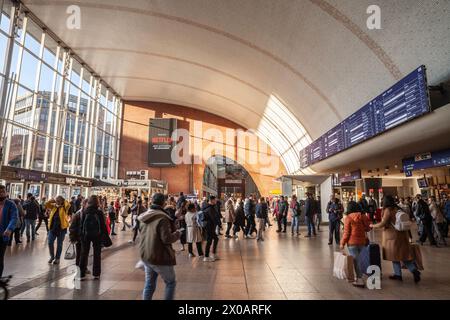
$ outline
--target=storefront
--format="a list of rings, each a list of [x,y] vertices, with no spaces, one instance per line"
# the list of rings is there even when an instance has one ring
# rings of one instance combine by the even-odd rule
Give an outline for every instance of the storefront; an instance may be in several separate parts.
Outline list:
[[[167,195],[168,193],[168,183],[164,181],[158,180],[151,180],[151,190],[150,195],[154,194],[155,193],[161,193]]]
[[[81,178],[74,176],[30,170],[23,169],[5,166],[2,166],[1,177],[2,183],[6,186],[11,198],[17,198],[19,195],[25,197],[27,193],[32,193],[36,198],[40,198],[44,197],[48,199],[60,195],[67,199],[80,194],[86,197],[88,196],[94,179]]]

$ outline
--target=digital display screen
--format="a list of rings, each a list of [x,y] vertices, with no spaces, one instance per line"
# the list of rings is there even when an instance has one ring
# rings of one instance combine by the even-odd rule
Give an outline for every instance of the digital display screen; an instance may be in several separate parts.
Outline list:
[[[300,151],[300,168],[305,168],[314,163],[324,159],[373,137],[399,125],[429,112],[430,108],[425,66],[420,66],[380,95],[375,98],[311,144],[311,145]]]
[[[163,167],[166,166],[173,166],[174,164],[172,160],[172,150],[176,143],[172,138],[172,134],[177,128],[177,119],[167,119],[160,118],[156,119],[150,119],[149,130],[149,141],[148,160],[149,166]]]

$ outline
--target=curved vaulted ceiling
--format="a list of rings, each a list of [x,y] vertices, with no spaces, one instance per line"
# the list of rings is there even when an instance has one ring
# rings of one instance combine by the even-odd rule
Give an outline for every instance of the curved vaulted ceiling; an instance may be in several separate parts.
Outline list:
[[[122,96],[124,100],[172,101],[221,115],[249,129],[258,129],[272,97],[283,103],[304,127],[309,135],[308,139],[315,139],[422,63],[427,66],[429,83],[436,84],[450,77],[450,0],[424,1],[420,0],[376,1],[381,10],[381,30],[369,30],[365,24],[369,16],[366,11],[373,1],[369,0],[161,0],[87,0],[83,1],[45,0],[24,0],[25,4]],[[67,7],[77,4],[81,9],[81,29],[67,29]]]

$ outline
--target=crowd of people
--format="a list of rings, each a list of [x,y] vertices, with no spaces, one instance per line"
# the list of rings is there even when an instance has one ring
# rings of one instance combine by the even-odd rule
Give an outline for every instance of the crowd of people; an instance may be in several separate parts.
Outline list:
[[[70,245],[75,249],[75,262],[80,271],[79,279],[84,281],[90,272],[87,267],[90,249],[93,248],[93,261],[92,276],[99,281],[101,273],[101,249],[110,246],[118,232],[117,224],[121,224],[121,231],[131,230],[130,244],[138,243],[140,260],[137,266],[144,268],[146,277],[143,299],[151,299],[155,290],[157,276],[161,276],[166,284],[165,299],[173,299],[175,290],[175,272],[176,256],[172,244],[179,242],[181,246],[180,251],[186,251],[189,258],[199,257],[203,262],[213,262],[219,259],[218,244],[220,237],[237,240],[242,232],[242,239],[255,239],[259,242],[265,241],[265,230],[275,222],[279,234],[286,233],[289,223],[292,237],[300,237],[300,225],[305,224],[307,232],[306,238],[316,237],[321,226],[322,216],[320,198],[308,193],[304,200],[299,200],[296,195],[269,198],[250,195],[244,199],[227,194],[223,200],[212,195],[201,200],[189,200],[182,192],[177,196],[154,194],[151,198],[134,196],[114,199],[93,195],[86,199],[80,195],[67,200],[60,196],[48,200],[44,198],[38,200],[30,193],[25,198],[9,199],[5,187],[0,185],[0,231],[2,235],[0,245],[0,278],[3,271],[4,254],[7,246],[20,245],[24,240],[24,233],[27,242],[33,242],[39,234],[41,225],[46,227],[49,257],[48,263],[56,265],[60,263],[65,236],[69,234]],[[420,281],[420,273],[407,247],[412,238],[411,230],[399,232],[393,230],[398,210],[405,212],[417,223],[419,236],[418,243],[422,244],[428,239],[431,245],[446,244],[450,214],[450,201],[445,194],[440,203],[432,196],[427,202],[418,194],[414,199],[385,196],[382,203],[382,215],[378,217],[379,206],[373,197],[363,195],[358,202],[351,200],[347,205],[346,211],[338,198],[332,195],[326,206],[329,232],[328,244],[332,246],[333,240],[343,249],[348,246],[349,254],[354,257],[357,279],[354,284],[361,287],[362,271],[358,269],[356,262],[362,249],[368,243],[366,232],[379,228],[383,229],[383,258],[393,262],[394,275],[389,278],[401,281],[401,262],[413,273],[416,282]]]

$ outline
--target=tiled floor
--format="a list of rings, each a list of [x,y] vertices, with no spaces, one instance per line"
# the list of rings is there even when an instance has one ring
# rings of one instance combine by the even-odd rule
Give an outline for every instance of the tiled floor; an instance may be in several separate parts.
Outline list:
[[[197,258],[188,259],[186,252],[177,252],[177,286],[176,299],[296,299],[300,300],[321,299],[450,299],[450,247],[432,248],[427,245],[422,247],[425,269],[421,283],[416,285],[409,273],[405,272],[403,283],[393,282],[387,279],[387,275],[391,273],[392,267],[389,262],[383,262],[384,275],[381,290],[371,290],[352,287],[348,282],[332,277],[333,253],[338,246],[327,246],[328,234],[325,226],[316,238],[293,237],[289,234],[276,234],[274,227],[270,228],[266,236],[267,241],[220,239],[218,253],[221,259],[213,263],[205,263]],[[48,256],[44,233],[41,229],[41,235],[35,243],[14,246],[7,251],[5,275],[10,274],[14,276],[11,282],[11,299],[141,299],[141,292],[144,282],[144,272],[134,268],[138,258],[137,247],[127,243],[131,236],[130,231],[121,232],[114,241],[114,246],[103,251],[101,281],[88,280],[80,283],[78,288],[74,288],[73,275],[73,261],[62,261],[59,266],[47,265]],[[162,299],[164,287],[163,282],[159,280],[155,298]],[[175,249],[180,249],[180,244],[174,244]]]

